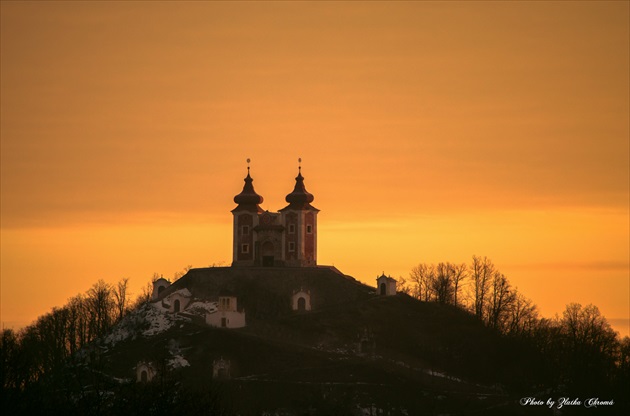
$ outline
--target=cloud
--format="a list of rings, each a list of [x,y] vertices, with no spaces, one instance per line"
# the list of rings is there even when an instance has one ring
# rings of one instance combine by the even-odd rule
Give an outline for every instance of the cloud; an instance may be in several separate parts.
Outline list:
[[[575,262],[545,262],[521,264],[508,264],[504,267],[517,270],[554,271],[552,270],[572,271],[599,271],[603,272],[608,271],[630,271],[630,262],[626,261],[577,261]]]

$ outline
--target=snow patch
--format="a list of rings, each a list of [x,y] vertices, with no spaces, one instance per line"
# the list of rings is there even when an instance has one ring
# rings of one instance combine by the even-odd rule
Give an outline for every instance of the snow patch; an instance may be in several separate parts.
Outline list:
[[[173,369],[181,368],[190,366],[189,362],[182,356],[180,355],[175,355],[173,358],[168,361],[168,366]]]
[[[458,382],[463,383],[464,381],[458,378],[439,372],[438,372],[431,370],[425,370],[425,374],[426,373],[433,376],[438,377],[444,378],[449,380]]]
[[[169,313],[167,309],[158,304],[151,304],[147,311],[145,320],[149,324],[149,328],[143,332],[143,335],[148,336],[154,336],[167,330],[173,326],[175,322],[175,316]]]
[[[186,307],[186,312],[196,315],[204,317],[208,313],[213,313],[218,311],[218,302],[201,301],[193,302]]]
[[[140,336],[154,336],[167,330],[173,326],[178,317],[171,313],[159,303],[154,303],[145,305],[130,313],[121,320],[103,340],[105,345],[114,346],[118,343],[129,339],[133,340]]]
[[[178,295],[182,297],[188,298],[192,297],[192,295],[190,291],[186,288],[185,288],[178,290],[168,295],[165,299],[169,299],[175,296],[176,295]]]

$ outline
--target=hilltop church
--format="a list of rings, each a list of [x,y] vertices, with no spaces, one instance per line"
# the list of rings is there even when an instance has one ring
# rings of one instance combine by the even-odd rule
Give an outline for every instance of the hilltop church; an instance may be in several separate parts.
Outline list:
[[[317,265],[317,215],[319,210],[311,205],[315,197],[306,190],[300,166],[293,191],[286,196],[287,206],[276,212],[265,211],[260,206],[264,198],[256,193],[253,186],[253,179],[250,175],[249,167],[242,192],[234,197],[234,202],[238,205],[232,210],[233,218],[233,258],[232,267],[249,266],[278,267],[284,266],[293,267],[313,267]]]
[[[170,317],[160,317],[148,331],[151,335],[164,325],[168,327],[177,320],[228,330],[243,328],[271,316],[298,315],[368,300],[376,296],[396,296],[396,281],[383,273],[377,280],[376,290],[341,272],[333,266],[317,265],[317,217],[319,210],[311,205],[315,197],[306,190],[300,165],[293,190],[286,197],[287,205],[275,213],[260,208],[264,198],[255,192],[248,165],[243,190],[233,198],[237,205],[233,210],[233,259],[231,267],[214,267],[190,269],[184,276],[174,282],[161,278],[154,280],[151,299],[157,310]],[[217,347],[211,354],[213,358],[213,379],[229,378],[238,373],[238,364],[244,360],[233,350]],[[373,354],[375,343],[373,334],[365,328],[357,328],[357,338],[352,346],[361,356]],[[156,368],[147,357],[141,357],[135,370],[138,382],[149,381],[157,374]]]
[[[174,284],[163,278],[153,281],[152,301],[160,300],[171,313],[185,313],[195,301],[212,299],[216,304],[208,312],[205,321],[208,325],[235,328],[245,326],[244,303],[236,299],[242,295],[235,287],[238,279],[256,279],[268,283],[284,281],[288,286],[283,288],[277,287],[279,296],[285,299],[287,309],[295,311],[308,311],[319,308],[329,303],[334,303],[337,296],[343,297],[343,293],[331,293],[325,281],[343,276],[355,280],[345,275],[332,266],[321,266],[317,264],[317,215],[320,211],[311,204],[315,197],[306,190],[300,164],[293,191],[286,196],[287,205],[276,213],[260,208],[264,198],[254,190],[248,159],[247,175],[242,191],[233,198],[237,206],[231,211],[233,215],[233,259],[231,267],[198,269],[192,269]],[[396,280],[384,275],[377,277],[377,296],[391,296],[396,294]],[[198,285],[190,283],[196,279],[200,279]]]

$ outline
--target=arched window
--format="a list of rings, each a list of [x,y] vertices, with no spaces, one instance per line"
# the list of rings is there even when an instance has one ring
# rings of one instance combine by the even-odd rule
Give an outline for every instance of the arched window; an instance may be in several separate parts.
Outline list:
[[[174,312],[180,312],[180,300],[178,299],[177,298],[174,302]]]
[[[306,301],[304,297],[299,297],[297,303],[297,310],[300,311],[305,311],[306,309]]]

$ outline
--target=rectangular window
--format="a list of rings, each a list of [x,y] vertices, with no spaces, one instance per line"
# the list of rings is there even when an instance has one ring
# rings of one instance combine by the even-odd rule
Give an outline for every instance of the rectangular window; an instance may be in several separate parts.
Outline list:
[[[242,244],[242,250],[241,248],[242,253],[249,253],[249,244]]]
[[[249,226],[245,225],[243,226],[242,227],[242,235],[249,235]]]
[[[307,234],[311,234],[312,232],[312,225],[307,225],[306,230]]]
[[[221,319],[221,327],[227,327],[227,318],[223,317]]]
[[[290,252],[294,252],[295,250],[295,243],[293,242],[289,242],[288,245],[288,251]]]
[[[295,232],[295,225],[293,224],[289,224],[288,229],[289,234],[294,234]]]

